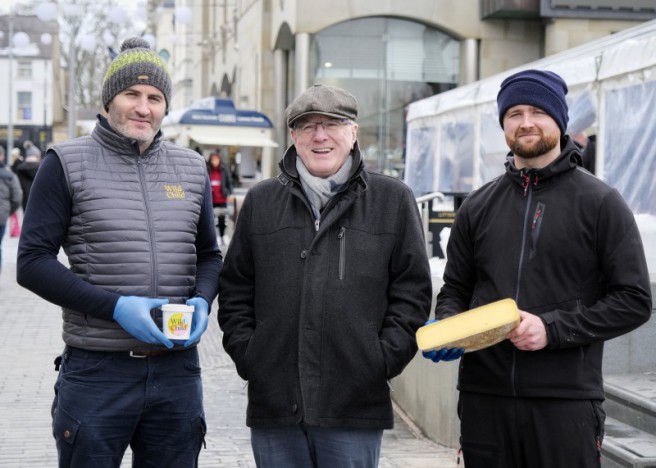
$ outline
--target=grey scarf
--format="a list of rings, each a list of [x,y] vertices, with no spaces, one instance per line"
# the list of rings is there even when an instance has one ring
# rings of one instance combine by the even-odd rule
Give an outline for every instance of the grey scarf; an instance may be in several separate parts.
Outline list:
[[[300,157],[296,157],[296,168],[299,174],[302,186],[314,213],[315,219],[319,220],[321,211],[332,197],[335,193],[339,192],[343,186],[348,180],[352,165],[352,156],[348,157],[340,169],[333,175],[327,178],[316,177],[310,173],[303,163]]]

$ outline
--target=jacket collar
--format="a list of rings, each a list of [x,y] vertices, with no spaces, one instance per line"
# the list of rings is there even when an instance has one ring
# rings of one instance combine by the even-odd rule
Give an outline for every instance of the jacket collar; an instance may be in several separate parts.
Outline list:
[[[298,156],[295,146],[291,145],[286,151],[279,165],[281,172],[277,179],[285,186],[290,180],[300,184],[299,176],[296,167],[296,159]],[[357,140],[350,155],[353,159],[353,164],[347,185],[351,185],[354,181],[358,181],[362,186],[366,188],[366,183],[364,179],[364,161]]]
[[[102,145],[106,147],[115,153],[122,155],[137,156],[139,155],[137,140],[119,135],[110,125],[106,117],[100,114],[97,115],[98,122],[91,135]],[[146,157],[153,153],[157,152],[161,147],[163,142],[161,129],[156,135],[152,143],[141,156]]]
[[[3,165],[1,166],[0,167],[0,179],[8,181],[11,181],[13,177],[13,172],[11,172],[8,168]]]
[[[582,165],[582,161],[580,151],[576,145],[567,134],[561,140],[561,145],[562,149],[560,154],[551,164],[539,169],[518,169],[515,165],[512,153],[507,154],[505,164],[506,174],[514,181],[523,186],[526,184],[527,177],[529,177],[532,183],[537,186],[540,183],[545,182],[557,175],[562,174]]]

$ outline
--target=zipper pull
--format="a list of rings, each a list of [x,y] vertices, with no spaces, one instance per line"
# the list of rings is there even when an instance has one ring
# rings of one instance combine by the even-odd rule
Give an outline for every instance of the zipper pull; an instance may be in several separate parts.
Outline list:
[[[538,207],[534,215],[531,227],[531,230],[535,230],[538,221],[541,215],[541,209],[539,208]]]
[[[522,187],[524,190],[524,196],[527,196],[528,189],[530,184],[530,175],[522,173],[521,176],[523,179]]]
[[[318,219],[316,219],[314,225],[315,223],[315,231],[318,231],[320,226],[320,220]]]
[[[341,240],[344,236],[345,232],[345,228],[346,227],[342,226],[339,231],[337,238]]]

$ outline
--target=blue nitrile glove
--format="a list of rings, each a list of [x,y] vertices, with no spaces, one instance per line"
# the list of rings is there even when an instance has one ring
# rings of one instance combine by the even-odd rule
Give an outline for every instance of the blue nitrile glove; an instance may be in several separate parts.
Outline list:
[[[427,351],[422,351],[423,357],[432,361],[436,363],[442,361],[450,361],[458,359],[464,354],[464,348],[443,348],[443,349]],[[426,321],[425,325],[437,322],[439,320],[433,319]]]
[[[200,336],[206,331],[208,324],[209,305],[203,297],[197,296],[187,300],[186,304],[194,307],[194,311],[190,336],[188,340],[184,343],[184,347],[189,346],[200,339]]]
[[[423,351],[422,352],[423,357],[432,361],[436,363],[442,361],[450,361],[458,359],[464,354],[464,348],[444,348],[439,350]]]
[[[163,333],[157,326],[151,316],[150,309],[157,308],[168,303],[169,299],[162,299],[148,298],[133,296],[121,296],[116,304],[113,315],[113,319],[126,331],[131,335],[141,341],[151,344],[160,344],[172,349],[173,344]]]

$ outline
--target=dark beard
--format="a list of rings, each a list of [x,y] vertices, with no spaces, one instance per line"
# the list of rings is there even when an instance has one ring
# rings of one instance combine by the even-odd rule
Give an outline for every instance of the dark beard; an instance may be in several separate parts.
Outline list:
[[[551,137],[546,137],[542,134],[540,138],[534,145],[526,146],[519,142],[519,138],[515,138],[513,142],[508,142],[511,150],[513,154],[524,159],[531,159],[539,157],[548,152],[558,144],[559,140],[557,136]]]

